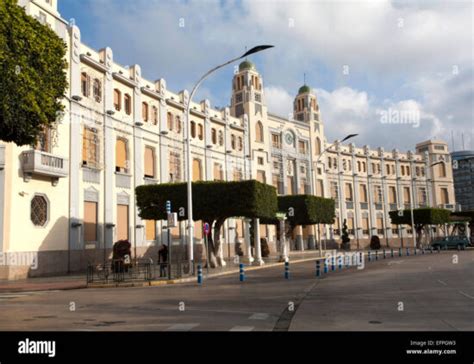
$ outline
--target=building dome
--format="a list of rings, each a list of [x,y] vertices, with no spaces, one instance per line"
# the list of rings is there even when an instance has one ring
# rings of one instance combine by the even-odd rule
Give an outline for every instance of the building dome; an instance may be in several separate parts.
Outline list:
[[[303,86],[299,88],[298,94],[309,93],[311,93],[311,88],[309,86],[305,85],[303,85]]]
[[[246,60],[241,63],[240,63],[239,67],[239,71],[242,71],[247,69],[254,70],[256,69],[254,64],[251,62],[247,60]]]

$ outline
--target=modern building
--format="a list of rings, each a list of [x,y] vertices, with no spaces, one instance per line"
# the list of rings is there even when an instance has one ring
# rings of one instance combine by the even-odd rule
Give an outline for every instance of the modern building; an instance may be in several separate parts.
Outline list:
[[[474,150],[466,150],[464,151],[460,151],[452,152],[451,155],[453,161],[457,161],[457,168],[453,168],[454,188],[456,200],[460,205],[462,211],[470,211],[474,210]]]
[[[57,11],[57,0],[19,0],[27,13],[55,30],[67,45],[69,87],[63,101],[66,110],[54,128],[46,131],[37,146],[29,147],[0,142],[0,249],[2,260],[0,276],[11,278],[83,270],[88,262],[100,262],[109,255],[114,241],[129,238],[135,255],[156,257],[157,248],[168,239],[164,221],[142,221],[135,206],[134,189],[138,185],[186,180],[184,111],[189,99],[188,90],[174,92],[166,88],[166,80],[150,81],[142,78],[140,65],[124,67],[114,61],[113,51],[108,47],[97,51],[83,44],[78,26],[65,22]],[[323,121],[316,96],[308,85],[303,85],[295,95],[292,118],[278,116],[267,110],[262,77],[248,59],[240,64],[232,80],[231,106],[220,109],[212,108],[209,100],[192,103],[189,129],[192,141],[192,180],[230,180],[255,179],[275,186],[279,194],[297,194],[306,193],[335,198],[337,202],[337,218],[334,226],[301,226],[296,229],[293,249],[314,249],[317,241],[338,242],[342,220],[347,219],[353,245],[366,246],[371,235],[378,235],[397,247],[401,239],[410,237],[411,232],[391,226],[388,215],[389,210],[412,206],[444,206],[451,209],[455,203],[449,151],[444,141],[427,141],[416,145],[416,152],[387,151],[326,142]],[[261,256],[252,257],[248,231],[250,220],[228,219],[222,231],[224,242],[221,257],[235,256],[234,243],[243,243],[246,258],[260,264]],[[267,237],[271,251],[275,252],[276,232],[273,226],[261,225],[255,220],[256,236]],[[171,230],[174,251],[185,251],[185,221]],[[195,222],[195,256],[202,254],[202,222]]]

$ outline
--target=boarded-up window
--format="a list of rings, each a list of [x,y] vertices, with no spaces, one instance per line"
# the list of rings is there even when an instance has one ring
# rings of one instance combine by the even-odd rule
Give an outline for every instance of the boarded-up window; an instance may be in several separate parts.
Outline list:
[[[148,122],[149,118],[149,107],[147,103],[145,102],[143,102],[142,105],[142,117],[143,121]]]
[[[197,239],[202,239],[203,237],[203,224],[201,220],[195,222],[194,233],[194,237]]]
[[[444,204],[449,204],[449,198],[448,189],[446,188],[441,188],[440,191],[441,203]]]
[[[213,144],[216,144],[217,142],[217,132],[215,128],[212,128],[211,131],[211,139]]]
[[[345,197],[346,201],[353,201],[352,185],[350,183],[346,183],[345,186]]]
[[[117,236],[117,240],[128,240],[129,238],[129,207],[128,205],[124,205],[118,204],[117,207],[117,225],[116,230]]]
[[[263,125],[259,120],[256,124],[256,141],[259,142],[264,142],[264,138]]]
[[[411,200],[410,188],[409,187],[405,187],[403,188],[404,196],[404,203],[405,203],[409,204]]]
[[[181,133],[181,121],[179,116],[176,116],[175,119],[175,129],[177,133]]]
[[[363,217],[362,220],[362,226],[364,236],[369,234],[369,221],[368,217]]]
[[[262,183],[266,183],[265,172],[265,171],[258,170],[257,173],[257,181],[261,182]]]
[[[116,89],[114,89],[114,106],[116,111],[120,111],[121,109],[121,94],[120,90]]]
[[[439,172],[439,177],[446,177],[446,168],[445,163],[440,163],[438,168]]]
[[[192,120],[190,124],[191,128],[191,137],[194,138],[196,137],[196,123],[193,121]]]
[[[214,180],[218,181],[222,181],[223,179],[223,170],[221,164],[217,163],[214,163],[214,168],[213,172],[214,176]]]
[[[379,230],[383,229],[384,225],[383,222],[383,218],[381,217],[377,217],[376,221],[377,225],[377,229]]]
[[[155,106],[153,106],[152,109],[152,121],[154,125],[157,125],[158,123],[158,108]]]
[[[201,140],[203,140],[203,125],[199,124],[198,125],[198,138]]]
[[[174,152],[170,152],[169,161],[170,181],[171,182],[175,182],[180,181],[181,177],[181,159],[179,154]]]
[[[173,116],[169,111],[167,114],[167,126],[169,131],[171,131],[173,128]]]
[[[116,171],[118,172],[127,173],[128,169],[127,162],[127,144],[125,140],[123,139],[117,139],[116,144]]]
[[[98,224],[97,217],[97,202],[84,201],[84,242],[97,242],[97,225]]]
[[[389,186],[389,203],[394,204],[396,204],[397,203],[396,188],[393,186]]]
[[[241,181],[242,179],[242,170],[239,168],[235,168],[233,173],[233,177],[234,181]]]
[[[90,94],[90,77],[87,73],[83,72],[81,74],[81,91],[83,95],[83,96],[88,97]]]
[[[145,220],[146,239],[147,241],[151,241],[156,239],[156,221],[154,220]]]
[[[96,129],[84,127],[83,133],[82,156],[82,165],[95,168],[99,168],[99,155],[100,147],[98,134]]]
[[[198,159],[193,159],[193,181],[197,181],[202,180],[202,172],[201,161]]]
[[[360,187],[360,202],[362,202],[366,203],[367,201],[367,188],[365,184],[361,184]]]
[[[382,190],[380,185],[374,185],[374,202],[377,203],[382,203]]]
[[[145,147],[145,177],[151,178],[155,178],[155,156],[154,149],[150,147],[146,146],[148,147]]]

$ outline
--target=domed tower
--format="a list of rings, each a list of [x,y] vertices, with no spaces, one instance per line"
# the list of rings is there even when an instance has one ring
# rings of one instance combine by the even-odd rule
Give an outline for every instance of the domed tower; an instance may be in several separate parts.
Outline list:
[[[263,84],[262,79],[255,66],[252,62],[245,60],[239,65],[238,70],[233,77],[231,107],[231,116],[240,117],[244,114],[251,116],[266,113],[263,90]]]
[[[312,89],[306,84],[300,87],[297,95],[294,101],[294,119],[298,121],[309,123],[311,121],[320,122],[319,111],[319,106],[315,94],[313,94]]]

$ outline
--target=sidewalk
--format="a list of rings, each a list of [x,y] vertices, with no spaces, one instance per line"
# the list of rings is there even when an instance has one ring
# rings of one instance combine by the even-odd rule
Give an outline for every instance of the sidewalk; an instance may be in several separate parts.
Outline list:
[[[61,276],[34,278],[30,278],[22,280],[0,280],[0,294],[4,293],[25,292],[55,290],[66,290],[87,288],[85,272],[84,274],[78,274]],[[203,267],[203,276],[206,278],[221,276],[238,272],[239,268],[238,264],[228,263],[226,267],[210,269],[208,275],[207,269]],[[319,257],[319,251],[315,250],[301,252],[295,251],[290,252],[290,261],[296,263],[302,261],[311,260]],[[146,282],[140,282],[129,284],[134,286],[141,285],[162,285],[193,281],[197,278],[193,276],[191,277],[169,280],[157,280],[150,283]],[[251,265],[246,266],[246,270],[262,269],[266,267],[270,267],[283,264],[278,262],[275,257],[270,257],[263,266]],[[114,287],[117,285],[112,283],[105,285],[89,285],[89,287]],[[126,282],[118,286],[122,287],[129,285]]]

